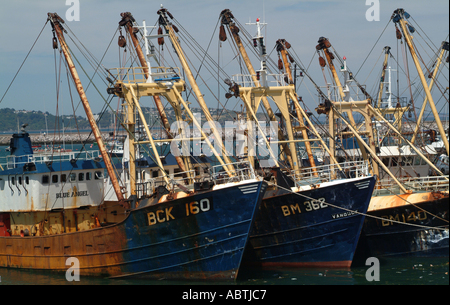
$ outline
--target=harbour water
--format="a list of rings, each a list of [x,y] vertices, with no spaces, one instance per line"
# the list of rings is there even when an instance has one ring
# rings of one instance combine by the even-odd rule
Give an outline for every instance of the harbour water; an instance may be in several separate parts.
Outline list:
[[[346,270],[336,269],[315,268],[301,269],[284,269],[262,270],[251,268],[241,268],[237,281],[231,284],[237,287],[249,285],[264,287],[284,285],[449,285],[449,256],[436,258],[384,258],[379,260],[379,281],[370,281],[370,276],[371,264],[356,266]],[[0,285],[172,285],[181,285],[186,284],[202,286],[207,285],[221,285],[223,282],[187,282],[162,280],[154,281],[135,279],[109,279],[94,277],[81,277],[79,281],[68,281],[65,274],[42,271],[20,270],[0,268]],[[7,146],[0,146],[0,157],[5,157],[10,154],[6,150]],[[78,151],[82,150],[82,145],[76,144],[65,147]],[[94,144],[92,148],[89,143],[85,149],[98,149]],[[181,298],[179,294],[174,294],[173,299]]]
[[[262,288],[277,285],[449,285],[449,257],[443,258],[392,258],[380,260],[379,281],[369,281],[366,276],[367,273],[372,274],[369,266],[364,266],[353,267],[347,270],[318,268],[298,269],[277,269],[269,270],[249,269],[241,268],[237,281],[233,283],[225,283],[244,289],[246,285],[258,286]],[[223,285],[223,282],[202,282],[170,281],[164,280],[154,281],[138,279],[109,279],[94,277],[80,277],[80,281],[67,281],[65,273],[57,273],[40,271],[22,270],[0,268],[1,285],[181,285],[186,284],[199,286],[208,285]]]

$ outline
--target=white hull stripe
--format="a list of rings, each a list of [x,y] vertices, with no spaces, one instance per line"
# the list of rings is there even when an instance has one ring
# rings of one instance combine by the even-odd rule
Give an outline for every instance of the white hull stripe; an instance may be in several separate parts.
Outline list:
[[[257,190],[258,186],[259,185],[253,185],[249,186],[243,186],[241,187],[240,185],[239,189],[243,190],[248,189],[252,189],[256,188]]]
[[[370,183],[370,181],[366,181],[366,182],[355,183],[355,186],[359,189],[364,189],[369,187]]]
[[[258,188],[258,184],[254,184],[252,185],[239,187],[239,188],[243,193],[244,194],[248,194],[257,192]]]

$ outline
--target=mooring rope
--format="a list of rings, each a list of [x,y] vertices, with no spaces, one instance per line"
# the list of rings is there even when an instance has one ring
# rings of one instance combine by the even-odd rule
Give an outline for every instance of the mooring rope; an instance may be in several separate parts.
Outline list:
[[[448,228],[432,227],[421,225],[414,224],[398,221],[392,219],[388,219],[364,213],[342,207],[327,202],[323,202],[326,204],[332,207],[357,214],[368,217],[381,220],[384,221],[388,221],[394,223],[402,224],[425,229],[435,229],[444,231],[449,229]],[[299,192],[295,192],[291,190],[271,182],[267,181],[268,184],[272,185],[296,195],[299,196],[306,198],[310,200],[316,200],[316,199],[300,193]],[[448,223],[447,219],[445,221]]]

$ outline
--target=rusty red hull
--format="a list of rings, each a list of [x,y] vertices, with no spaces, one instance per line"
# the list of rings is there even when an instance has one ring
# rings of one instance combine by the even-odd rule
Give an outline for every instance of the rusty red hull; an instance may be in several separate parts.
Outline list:
[[[219,190],[205,192],[155,205],[147,206],[145,201],[140,201],[143,207],[131,211],[124,221],[110,226],[83,231],[48,236],[10,237],[0,237],[0,267],[46,270],[66,272],[71,264],[65,265],[68,257],[75,257],[79,262],[80,276],[131,277],[140,277],[156,279],[234,280],[237,275],[255,211],[259,206],[266,186],[265,182],[255,181]]]

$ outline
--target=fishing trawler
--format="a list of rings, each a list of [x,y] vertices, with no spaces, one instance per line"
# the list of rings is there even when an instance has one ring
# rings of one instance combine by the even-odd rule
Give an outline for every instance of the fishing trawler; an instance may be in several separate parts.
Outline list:
[[[377,196],[372,199],[368,212],[371,217],[367,217],[364,226],[357,255],[359,257],[373,256],[377,257],[408,256],[432,257],[439,256],[448,256],[449,246],[449,205],[448,174],[446,177],[434,164],[430,164],[430,168],[442,175],[435,183],[427,185],[434,177],[422,177],[416,180],[422,185],[415,190],[402,194],[392,196]],[[411,42],[411,34],[415,30],[406,20],[410,16],[403,9],[399,9],[394,12],[392,21],[401,28],[402,35],[397,33],[397,38],[403,36],[405,41],[409,48],[426,94],[426,98],[423,105],[412,140],[413,144],[416,136],[427,101],[430,105],[443,140],[448,155],[448,142],[433,100],[430,89],[435,79],[439,64],[435,67],[430,86],[426,82],[414,48]],[[439,53],[438,62],[440,61],[449,44],[444,43]],[[431,161],[424,159],[427,163]]]
[[[261,102],[272,122],[276,120],[267,98],[272,98],[280,111],[287,130],[288,139],[284,140],[284,134],[278,128],[278,141],[267,142],[267,135],[262,137],[269,151],[271,145],[279,144],[284,154],[283,160],[289,165],[283,167],[271,151],[271,159],[275,166],[261,169],[262,174],[269,184],[255,218],[250,234],[249,243],[243,258],[245,264],[267,268],[276,266],[303,267],[329,267],[346,268],[350,267],[364,219],[375,183],[376,177],[369,174],[365,163],[336,164],[332,166],[316,167],[309,151],[310,168],[301,168],[295,143],[304,142],[308,150],[308,142],[319,141],[323,142],[299,104],[293,84],[284,80],[289,77],[289,73],[269,78],[266,61],[267,56],[264,38],[261,34],[261,21],[256,19],[257,35],[251,39],[259,54],[261,65],[260,70],[254,71],[239,35],[240,31],[230,10],[223,10],[220,16],[221,20],[220,41],[226,41],[225,25],[229,28],[229,32],[241,54],[250,75],[237,75],[229,82],[230,90],[227,97],[240,97],[245,104],[248,118],[257,121],[255,114]],[[289,108],[288,101],[294,103],[300,127],[303,131],[303,140],[294,140],[293,121]],[[315,132],[317,139],[308,139],[304,125],[305,119]],[[249,162],[254,163],[252,156],[248,155]]]
[[[75,83],[98,144],[100,153],[88,152],[84,158],[75,153],[59,158],[33,154],[30,138],[25,130],[13,136],[10,146],[11,154],[0,167],[0,267],[66,272],[71,265],[67,259],[77,258],[80,276],[135,277],[159,279],[210,280],[234,280],[237,276],[253,217],[261,201],[267,184],[255,175],[253,168],[246,163],[226,164],[212,170],[210,175],[199,182],[191,172],[184,173],[187,178],[183,183],[169,178],[156,151],[154,157],[163,181],[157,186],[152,179],[141,183],[147,187],[140,189],[136,179],[136,160],[133,140],[130,146],[129,173],[132,179],[131,191],[121,188],[102,140],[64,38],[65,27],[64,22],[56,13],[49,13],[48,18],[54,34],[53,47],[61,49]],[[139,80],[133,77],[138,74],[144,75],[143,67],[124,74],[129,82],[118,79],[114,87],[114,93],[134,91],[133,86],[142,88],[148,85],[149,92],[163,92],[176,93],[184,88],[184,80],[178,79],[171,87],[165,83],[148,83],[145,78]],[[232,173],[232,177],[219,180],[222,166]],[[116,200],[105,201],[105,191],[114,190]],[[112,188],[106,189],[103,175],[106,168],[107,174]],[[139,109],[139,104],[131,100],[126,100]],[[133,122],[128,122],[129,129],[133,129]],[[129,112],[131,118],[135,112]]]
[[[377,155],[382,162],[396,178],[404,178],[423,177],[427,176],[430,170],[430,165],[409,145],[405,143],[395,134],[390,133],[384,121],[376,118],[371,120],[375,127],[373,130],[373,138],[377,148]],[[407,103],[406,98],[398,96],[394,107],[394,98],[392,90],[392,69],[388,62],[389,56],[391,56],[390,49],[387,45],[384,49],[384,60],[380,83],[377,95],[376,107],[375,110],[383,116],[393,127],[402,132],[403,122],[403,116],[407,111],[411,116],[412,105]],[[349,159],[358,160],[364,160],[364,155],[358,142],[352,132],[345,132],[349,128],[344,128],[344,130],[338,133],[335,155],[340,160],[345,160]],[[352,82],[345,57],[340,70],[346,79],[344,87],[345,95],[344,101],[350,103],[355,101],[349,93],[353,89]],[[423,143],[421,153],[430,160],[434,160],[438,154],[432,138],[429,144]],[[335,100],[340,99],[336,96],[336,90],[330,86],[326,87],[328,97]],[[389,175],[383,168],[379,168],[379,181],[389,180]],[[371,136],[367,130],[365,134],[360,134],[363,140],[368,143]],[[322,107],[317,107],[319,112],[323,111],[328,112]],[[386,94],[383,99],[383,94],[384,90]],[[414,135],[412,142],[414,144]]]
[[[371,165],[371,171],[378,174],[381,169],[390,177],[389,186],[382,180],[378,184],[371,200],[357,252],[357,258],[392,256],[438,256],[448,252],[448,176],[437,179],[433,177],[407,178],[401,178],[396,175],[387,167],[393,163],[386,164],[378,151],[372,126],[372,118],[384,123],[400,139],[408,144],[408,151],[414,151],[415,161],[419,158],[426,164],[441,174],[431,161],[425,156],[425,152],[433,152],[433,150],[421,150],[406,139],[402,135],[383,115],[384,111],[401,112],[398,106],[393,109],[377,109],[372,106],[370,96],[365,92],[366,100],[362,101],[349,100],[349,84],[357,81],[348,70],[344,59],[341,69],[345,77],[345,82],[341,84],[336,72],[333,62],[334,56],[331,51],[332,46],[328,39],[321,37],[315,50],[322,51],[327,60],[320,56],[319,63],[323,69],[326,65],[331,70],[336,87],[339,91],[340,101],[334,102],[327,100],[316,109],[319,113],[326,113],[329,118],[329,132],[333,156],[335,149],[335,139],[338,134],[342,136],[342,132],[336,132],[333,122],[337,118],[346,124],[349,131],[357,139],[361,155],[366,161],[369,155],[373,161]],[[398,10],[393,15],[395,23],[401,25],[403,35],[407,44],[410,49],[430,105],[434,103],[410,40],[410,35],[406,27],[403,10]],[[397,158],[394,168],[399,168],[404,165],[414,166],[410,158],[408,164],[397,157],[411,157],[402,153],[407,153],[406,148],[401,154],[391,156]],[[355,124],[352,112],[357,112],[363,116],[366,126],[365,131]],[[438,114],[433,111],[440,130],[443,131]],[[348,121],[343,117],[342,113],[346,113]],[[367,138],[367,142],[363,139],[363,134]],[[358,88],[363,88],[357,83]],[[401,120],[400,114],[397,121]],[[393,187],[394,182],[397,189]]]

